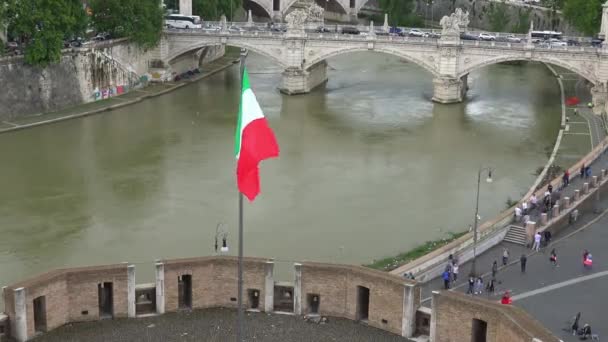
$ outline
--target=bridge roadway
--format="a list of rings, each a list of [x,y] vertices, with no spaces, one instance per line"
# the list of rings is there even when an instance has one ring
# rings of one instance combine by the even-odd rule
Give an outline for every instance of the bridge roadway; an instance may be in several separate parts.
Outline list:
[[[491,64],[512,61],[536,61],[558,65],[579,75],[591,83],[595,113],[605,112],[608,101],[608,49],[583,46],[552,47],[535,45],[524,39],[521,43],[507,42],[461,40],[459,36],[443,36],[438,39],[423,37],[406,37],[375,34],[381,29],[370,26],[366,35],[355,35],[309,32],[304,27],[296,29],[290,28],[286,32],[255,29],[256,25],[250,22],[231,24],[237,27],[246,27],[250,29],[229,29],[225,23],[220,30],[191,29],[187,30],[166,29],[154,55],[164,65],[169,66],[173,60],[185,54],[208,46],[227,45],[248,49],[271,59],[284,69],[279,89],[286,94],[305,94],[326,81],[326,59],[346,53],[361,51],[372,51],[394,55],[416,64],[428,71],[433,78],[434,90],[433,100],[440,103],[454,103],[463,101],[467,88],[467,75],[472,71]]]

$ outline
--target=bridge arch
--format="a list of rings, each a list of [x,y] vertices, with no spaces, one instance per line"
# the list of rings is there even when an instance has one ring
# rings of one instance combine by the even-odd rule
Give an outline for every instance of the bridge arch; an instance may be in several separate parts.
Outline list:
[[[235,42],[228,40],[225,45],[241,48],[244,48],[251,51],[264,56],[274,61],[286,69],[287,66],[284,61],[279,58],[268,51],[253,44],[247,43],[240,41]],[[168,55],[165,59],[166,62],[171,62],[176,58],[186,53],[200,49],[205,48],[203,47],[222,45],[222,43],[216,41],[212,42],[206,41],[188,45],[178,48],[172,49]]]
[[[471,64],[460,70],[458,77],[463,77],[471,72],[481,68],[487,66],[503,62],[522,61],[530,61],[546,63],[556,65],[576,73],[590,82],[595,85],[598,82],[595,76],[595,72],[593,64],[586,64],[591,67],[584,67],[578,63],[572,63],[560,58],[541,56],[524,57],[518,56],[502,56],[489,58],[476,63]]]
[[[326,59],[344,54],[356,52],[364,52],[364,51],[381,53],[390,55],[405,59],[407,61],[413,63],[429,72],[434,77],[442,77],[434,64],[421,56],[416,56],[416,54],[411,54],[387,48],[377,47],[375,49],[371,50],[363,46],[358,47],[351,47],[332,51],[315,56],[306,62],[303,68],[307,69]]]
[[[247,10],[252,10],[253,15],[261,16],[265,15],[269,18],[272,18],[272,4],[270,4],[266,1],[260,0],[243,0],[243,7]]]

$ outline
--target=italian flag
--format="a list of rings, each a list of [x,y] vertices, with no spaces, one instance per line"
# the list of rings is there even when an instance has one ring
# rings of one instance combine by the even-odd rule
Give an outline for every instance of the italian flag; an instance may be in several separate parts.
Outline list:
[[[257,100],[250,86],[248,74],[245,67],[242,77],[242,89],[241,100],[235,137],[235,153],[237,160],[237,182],[239,191],[243,194],[252,202],[260,192],[260,185],[258,164],[263,160],[279,156],[279,147],[273,132],[270,128]]]

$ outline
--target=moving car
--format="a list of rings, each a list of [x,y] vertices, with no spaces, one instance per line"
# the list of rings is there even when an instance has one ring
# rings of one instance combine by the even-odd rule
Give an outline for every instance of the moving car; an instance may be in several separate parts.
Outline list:
[[[496,39],[496,37],[490,34],[486,33],[480,33],[479,35],[479,39],[485,41],[495,41]]]
[[[460,35],[460,39],[463,40],[478,40],[480,39],[476,36],[466,33],[461,33]]]
[[[426,34],[425,32],[425,37],[436,39],[437,39],[441,38],[441,34],[433,32],[427,32]]]
[[[568,46],[567,42],[565,42],[555,38],[551,38],[549,41],[549,45],[552,47],[566,47]]]
[[[360,30],[355,27],[351,27],[347,26],[342,28],[342,34],[349,34],[358,35],[360,34]]]
[[[400,28],[396,27],[390,27],[389,32],[391,34],[400,34],[404,31]]]
[[[323,26],[319,26],[316,30],[316,32],[321,33],[330,33],[331,31],[331,30]]]
[[[520,43],[522,42],[521,38],[519,38],[513,35],[508,35],[506,38],[507,41],[513,43]]]
[[[409,36],[420,37],[424,37],[425,33],[421,31],[418,29],[411,29],[408,33]]]

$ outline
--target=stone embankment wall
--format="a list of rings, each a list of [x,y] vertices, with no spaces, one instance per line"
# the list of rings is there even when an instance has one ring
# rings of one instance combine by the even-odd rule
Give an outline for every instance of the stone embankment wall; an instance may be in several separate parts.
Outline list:
[[[456,8],[461,8],[469,12],[469,16],[470,22],[469,27],[491,31],[508,32],[513,32],[520,31],[520,33],[527,32],[530,26],[530,21],[534,21],[534,30],[551,30],[560,31],[566,34],[573,35],[578,35],[576,31],[564,20],[560,13],[553,13],[549,9],[533,6],[521,6],[497,1],[479,0],[434,0],[432,6],[427,6],[427,0],[416,0],[416,11],[418,15],[429,20],[432,18],[435,22],[439,22],[442,17],[453,13]]]
[[[475,298],[456,292],[434,292],[431,319],[431,341],[437,342],[450,341],[474,341],[481,340],[491,342],[528,342],[532,341],[553,342],[561,341],[522,309],[511,305],[504,305],[487,300]],[[475,328],[476,323],[482,327],[485,323],[486,333],[483,339],[474,338]]]
[[[134,265],[123,264],[55,270],[3,288],[6,315],[0,314],[0,326],[6,335],[20,342],[68,323],[100,320],[100,310],[110,314],[106,317],[133,317],[183,310],[219,307],[235,308],[237,293],[237,261],[235,257],[217,256],[156,261],[156,283],[136,286]],[[358,266],[315,263],[294,263],[294,283],[274,282],[274,261],[258,258],[244,258],[244,305],[247,309],[269,313],[275,311],[291,312],[296,315],[315,315],[339,317],[363,321],[367,324],[406,337],[415,336],[420,314],[420,287],[414,282],[382,272]],[[520,309],[504,306],[449,291],[434,294],[431,322],[427,321],[425,331],[430,331],[431,341],[460,341],[471,340],[473,318],[482,320],[487,323],[488,341],[530,341],[537,337],[547,341],[555,341],[550,332]],[[100,300],[109,289],[111,301]],[[3,334],[0,329],[0,341]]]
[[[218,307],[236,308],[237,291],[237,261],[235,257],[220,256],[158,261],[156,265],[156,283],[135,286],[135,266],[126,264],[55,270],[3,288],[6,315],[10,324],[9,334],[19,342],[33,338],[38,333],[42,333],[72,322],[100,320],[100,311],[109,312],[111,317],[136,317],[143,314],[172,312],[185,309],[200,309]],[[415,314],[420,305],[420,290],[415,282],[385,273],[357,266],[311,263],[294,264],[294,283],[274,282],[274,261],[257,258],[244,258],[244,304],[247,309],[266,312],[283,311],[298,315],[315,313],[321,315],[365,320],[369,325],[401,335],[411,337],[416,327]],[[110,290],[112,300],[102,309],[102,287]],[[365,298],[361,297],[361,288],[368,292]],[[362,301],[366,301],[365,309],[361,309]],[[6,318],[0,325],[7,324]],[[35,324],[36,320],[45,324]],[[34,304],[43,302],[42,306]]]
[[[7,57],[0,59],[0,82],[3,86],[0,95],[0,121],[7,120],[28,115],[54,111],[80,104],[115,96],[144,85],[153,78],[148,72],[151,59],[150,53],[141,50],[126,40],[116,40],[93,45],[89,47],[66,50],[59,63],[43,68],[25,65],[22,57]],[[180,74],[223,56],[225,47],[221,46],[209,47],[180,56],[168,66],[169,74]]]

